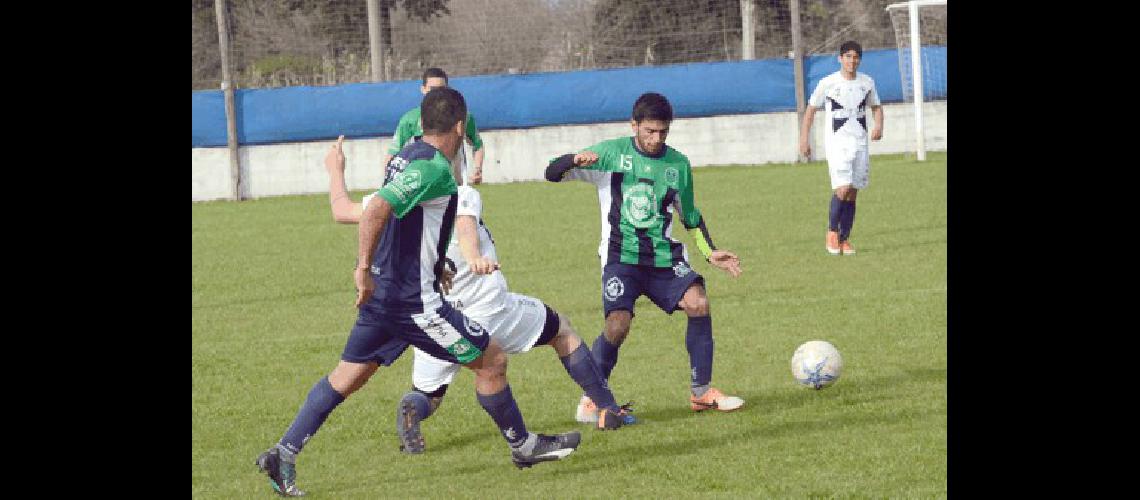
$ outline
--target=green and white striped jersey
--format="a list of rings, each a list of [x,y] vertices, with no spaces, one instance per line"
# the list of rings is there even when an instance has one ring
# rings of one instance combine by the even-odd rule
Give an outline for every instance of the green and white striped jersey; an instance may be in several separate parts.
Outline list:
[[[688,158],[666,144],[658,155],[648,156],[635,147],[633,137],[624,137],[602,142],[585,149],[597,153],[600,159],[592,166],[571,168],[563,177],[591,183],[597,187],[601,216],[601,239],[599,250],[603,268],[609,261],[656,267],[672,267],[680,260],[689,260],[684,244],[671,237],[674,214],[680,214],[681,222],[688,230],[701,226],[701,213],[694,203],[692,171]]]

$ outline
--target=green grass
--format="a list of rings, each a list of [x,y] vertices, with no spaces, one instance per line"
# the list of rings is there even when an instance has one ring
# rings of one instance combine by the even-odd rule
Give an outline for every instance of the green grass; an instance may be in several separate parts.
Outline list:
[[[641,424],[615,432],[601,433],[572,421],[580,392],[548,347],[512,358],[508,377],[529,429],[541,432],[583,431],[583,445],[565,461],[519,471],[510,464],[507,447],[475,399],[470,372],[461,371],[440,410],[423,425],[429,451],[420,457],[400,454],[394,430],[395,403],[410,386],[411,355],[404,356],[337,409],[299,457],[299,485],[316,498],[436,497],[479,498],[679,497],[946,497],[947,155],[933,152],[923,164],[902,155],[874,156],[870,187],[861,193],[852,241],[859,253],[852,257],[828,256],[823,248],[829,193],[826,163],[695,169],[696,198],[717,245],[740,255],[745,274],[736,280],[696,258],[695,269],[706,277],[713,312],[716,347],[713,384],[748,401],[743,409],[731,414],[692,413],[687,406],[688,366],[683,313],[667,316],[644,298],[610,383],[620,401],[634,399]],[[252,459],[282,436],[313,383],[334,367],[355,317],[352,277],[357,228],[332,223],[325,195],[279,197],[252,201],[195,203],[192,207],[192,493],[199,498],[271,497]],[[540,298],[570,317],[582,337],[591,343],[602,327],[598,261],[599,213],[593,187],[583,183],[532,183],[481,186],[487,216],[511,290]],[[788,364],[795,346],[812,339],[828,339],[844,354],[845,372],[835,386],[816,392],[795,385]]]

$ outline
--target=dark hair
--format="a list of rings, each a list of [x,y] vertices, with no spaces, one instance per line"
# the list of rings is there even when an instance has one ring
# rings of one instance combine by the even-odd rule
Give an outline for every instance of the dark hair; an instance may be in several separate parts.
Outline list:
[[[859,57],[862,57],[862,48],[858,42],[852,41],[846,41],[840,45],[839,50],[839,55],[841,56],[845,53],[851,50],[855,51]]]
[[[437,134],[449,132],[455,125],[466,117],[467,109],[465,101],[461,93],[454,89],[446,87],[432,89],[424,96],[421,102],[421,111],[422,127],[425,134]]]
[[[447,74],[440,68],[436,67],[432,67],[425,70],[422,77],[422,85],[426,85],[427,79],[430,78],[442,78],[447,82],[448,78]]]
[[[632,119],[636,122],[640,122],[646,120],[659,120],[671,122],[673,118],[673,112],[672,107],[667,99],[663,95],[652,92],[648,92],[641,95],[637,100],[634,105],[632,113]]]

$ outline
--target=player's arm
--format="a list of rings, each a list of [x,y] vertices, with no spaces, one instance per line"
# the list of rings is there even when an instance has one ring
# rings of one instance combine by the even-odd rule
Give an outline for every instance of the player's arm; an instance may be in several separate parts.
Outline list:
[[[814,122],[814,117],[818,108],[822,107],[827,85],[825,79],[818,84],[806,103],[805,113],[802,122],[799,140],[799,148],[800,152],[807,160],[811,161],[810,131]]]
[[[325,166],[329,176],[329,197],[331,210],[334,221],[338,223],[349,224],[359,223],[364,206],[360,203],[353,202],[349,196],[344,177],[344,173],[346,161],[342,148],[344,136],[340,134],[336,143],[331,146],[324,160]]]
[[[370,267],[378,239],[393,211],[392,206],[384,196],[377,196],[362,212],[358,229],[358,254],[356,267],[354,271],[354,282],[358,292],[355,304],[358,308],[369,299],[374,291],[375,285],[371,276]]]
[[[574,168],[591,166],[599,161],[599,154],[593,151],[587,150],[576,154],[566,154],[559,157],[550,162],[545,171],[545,177],[548,181],[555,182],[560,182],[569,171]]]
[[[681,190],[677,202],[683,226],[688,230],[698,249],[710,264],[727,272],[735,278],[742,273],[739,263],[739,258],[730,251],[717,249],[714,244],[702,213],[695,205],[691,175],[691,169],[687,174],[688,178]]]
[[[814,118],[817,108],[813,106],[808,106],[805,110],[803,121],[800,133],[799,146],[800,153],[809,159],[811,155],[811,148],[809,139],[810,135],[810,131],[813,124]]]
[[[481,184],[482,180],[482,170],[485,151],[483,142],[478,132],[477,126],[472,115],[468,112],[466,127],[466,134],[467,142],[471,145],[473,153],[473,169],[470,180],[473,185]]]
[[[477,220],[475,216],[467,215],[457,215],[455,222],[455,231],[461,253],[467,263],[474,273],[482,275],[489,274],[500,268],[500,264],[491,259],[487,258],[480,253],[478,245]]]
[[[877,140],[882,139],[882,104],[879,100],[879,91],[874,88],[873,82],[871,85],[871,95],[867,103],[871,105],[871,115],[874,119],[874,129],[871,129],[871,140]]]

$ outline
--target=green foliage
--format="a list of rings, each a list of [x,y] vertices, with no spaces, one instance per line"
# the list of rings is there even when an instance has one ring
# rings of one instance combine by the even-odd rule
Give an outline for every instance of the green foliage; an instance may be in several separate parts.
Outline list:
[[[873,156],[871,186],[862,192],[852,241],[860,253],[852,257],[828,256],[823,248],[830,191],[826,164],[695,168],[696,201],[718,246],[740,255],[745,274],[736,280],[698,260],[692,264],[707,279],[716,343],[713,384],[748,401],[741,410],[728,414],[693,413],[687,408],[688,371],[683,314],[666,315],[643,298],[610,383],[620,401],[634,400],[642,423],[616,432],[597,432],[573,421],[580,391],[547,346],[511,358],[510,383],[531,431],[546,432],[583,431],[583,445],[566,460],[519,472],[510,464],[507,448],[473,395],[472,377],[466,369],[458,375],[439,411],[423,425],[429,451],[418,457],[399,453],[394,428],[395,403],[410,385],[411,355],[404,356],[339,407],[299,457],[299,485],[320,498],[615,498],[849,498],[943,498],[947,496],[947,296],[946,153],[930,153],[922,164],[901,155]],[[268,482],[253,466],[254,457],[281,437],[313,383],[333,369],[356,315],[351,274],[356,248],[356,227],[331,223],[326,194],[192,204],[192,495],[196,498],[270,498]],[[511,290],[540,298],[570,318],[582,338],[591,343],[602,327],[597,249],[600,222],[595,190],[587,184],[533,182],[482,186],[486,222],[493,232]],[[842,351],[847,368],[836,385],[819,392],[801,388],[793,382],[788,362],[796,345],[811,339],[828,339]]]

